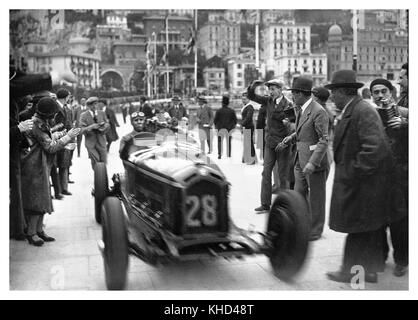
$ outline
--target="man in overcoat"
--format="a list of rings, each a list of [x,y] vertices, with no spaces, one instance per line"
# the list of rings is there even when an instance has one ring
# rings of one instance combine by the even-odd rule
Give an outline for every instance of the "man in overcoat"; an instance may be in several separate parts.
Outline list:
[[[296,119],[296,131],[282,141],[283,146],[289,143],[296,144],[296,152],[294,160],[294,168],[295,184],[294,189],[300,193],[306,198],[309,205],[311,222],[310,241],[318,240],[321,236],[323,231],[325,220],[326,182],[329,170],[329,166],[327,154],[328,150],[329,130],[329,118],[327,113],[322,106],[313,99],[311,90],[313,82],[311,78],[301,76],[295,80],[291,89],[294,102],[298,111]]]
[[[81,116],[80,121],[80,125],[82,132],[85,136],[85,143],[91,163],[93,170],[96,162],[102,162],[106,163],[107,159],[106,132],[109,128],[109,123],[107,118],[104,112],[98,109],[99,98],[95,97],[91,97],[87,100],[86,104],[89,110],[85,111]]]
[[[389,210],[390,174],[393,169],[389,146],[385,137],[383,125],[375,108],[361,98],[356,91],[364,85],[356,81],[356,73],[351,70],[340,70],[333,73],[332,82],[324,87],[331,90],[331,98],[341,113],[337,118],[337,124],[335,128],[334,147],[335,172],[330,211],[330,218],[329,225],[332,230],[348,234],[346,238],[342,266],[340,270],[327,273],[328,278],[334,281],[350,283],[355,275],[364,275],[364,282],[377,282],[377,272],[381,271],[384,263],[382,252],[382,230],[388,223],[390,214]]]
[[[212,149],[211,130],[214,120],[214,116],[213,112],[211,108],[208,104],[206,99],[203,97],[198,97],[198,103],[200,108],[197,111],[197,120],[199,132],[200,145],[202,150],[205,151],[205,144],[207,141],[208,149],[208,154],[210,154]]]
[[[27,134],[27,138],[29,145],[22,157],[22,192],[23,206],[28,223],[27,238],[29,243],[36,246],[40,246],[45,242],[55,241],[55,239],[45,234],[43,223],[43,217],[45,213],[52,213],[53,209],[51,197],[49,177],[54,155],[57,151],[61,150],[79,133],[79,129],[72,129],[67,132],[63,131],[52,134],[49,125],[49,120],[53,118],[58,106],[56,101],[49,97],[43,97],[36,106],[36,112],[33,118],[34,125],[32,130]]]

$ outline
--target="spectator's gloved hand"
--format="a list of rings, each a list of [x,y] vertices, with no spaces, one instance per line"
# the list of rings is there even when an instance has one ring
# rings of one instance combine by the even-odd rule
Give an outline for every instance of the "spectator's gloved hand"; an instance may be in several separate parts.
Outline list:
[[[28,132],[26,131],[31,131],[33,127],[33,121],[30,119],[24,121],[19,123],[18,127],[21,133]]]
[[[78,136],[81,131],[81,129],[79,128],[72,128],[72,129],[68,131],[67,136],[69,136],[71,139],[76,137],[77,136]]]

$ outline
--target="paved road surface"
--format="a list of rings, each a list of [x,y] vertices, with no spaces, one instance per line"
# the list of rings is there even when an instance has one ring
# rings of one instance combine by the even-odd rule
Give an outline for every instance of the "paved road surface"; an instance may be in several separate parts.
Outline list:
[[[70,190],[73,194],[60,201],[54,200],[55,213],[46,217],[46,229],[49,234],[57,238],[56,242],[46,244],[38,249],[25,242],[10,241],[10,290],[105,290],[103,262],[97,246],[97,240],[101,238],[101,227],[94,221],[93,200],[91,193],[93,182],[93,174],[84,144],[80,158],[74,157],[71,177],[76,183],[70,185]],[[294,283],[284,283],[273,276],[267,258],[263,256],[247,257],[243,260],[226,261],[222,259],[204,260],[153,267],[134,257],[130,257],[130,261],[127,290],[340,290],[351,290],[351,286],[326,280],[325,272],[339,269],[345,234],[336,233],[326,228],[323,238],[311,244],[309,255],[305,267]],[[241,164],[241,137],[238,133],[234,137],[232,158],[217,160],[232,185],[230,201],[230,208],[233,221],[239,226],[245,228],[250,226],[263,231],[266,222],[266,215],[256,215],[253,210],[259,203],[259,193],[262,167],[261,163],[251,166]],[[379,284],[366,284],[366,289],[375,290],[408,290],[408,275],[402,278],[397,278],[392,275],[393,261],[389,260],[385,273],[379,275]],[[108,170],[109,176],[116,172],[122,172],[122,164],[118,157],[119,140],[110,149]],[[121,126],[118,130],[120,137],[131,130],[130,124],[124,125],[121,115],[117,114]],[[333,175],[332,169],[327,186],[327,198],[328,206]]]

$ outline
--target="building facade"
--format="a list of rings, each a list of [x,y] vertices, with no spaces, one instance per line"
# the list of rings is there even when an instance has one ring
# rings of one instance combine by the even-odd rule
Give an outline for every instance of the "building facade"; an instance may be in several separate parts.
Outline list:
[[[399,28],[371,27],[366,26],[366,28],[358,30],[357,55],[357,70],[359,81],[368,82],[377,77],[383,77],[389,80],[394,80],[398,77],[401,66],[408,61],[408,36],[405,30]],[[341,29],[338,25],[334,25],[329,29],[328,44],[328,73],[331,74],[336,70],[345,69],[352,69],[353,63],[353,39],[351,35],[344,35]]]
[[[64,72],[70,70],[77,76],[77,86],[87,89],[94,89],[100,87],[100,58],[98,55],[85,53],[76,53],[66,50],[61,49],[48,53],[29,53],[28,60],[28,71],[34,73],[43,73],[55,70],[59,72]]]
[[[225,69],[223,68],[211,67],[206,67],[203,69],[203,73],[204,83],[205,87],[212,91],[213,93],[217,93],[222,94],[225,90]]]
[[[252,81],[257,79],[257,72],[254,59],[249,59],[235,58],[237,59],[232,59],[228,61],[228,76],[229,86],[230,92],[235,94],[243,92],[251,83]]]
[[[168,37],[169,51],[175,49],[185,50],[189,43],[190,37],[194,24],[194,20],[188,16],[168,16],[168,20],[164,15],[154,15],[152,16],[147,16],[143,18],[144,26],[144,34],[150,42],[155,42],[159,45],[165,46],[167,41],[166,28],[166,20],[168,25]]]
[[[323,53],[303,53],[298,55],[292,55],[276,58],[276,62],[274,72],[274,74],[284,81],[287,86],[291,86],[293,79],[301,75],[307,75],[313,78],[314,86],[324,85],[328,79],[327,74],[327,54]]]
[[[291,56],[303,53],[310,53],[310,43],[311,33],[309,25],[299,24],[295,24],[293,20],[286,23],[276,24],[269,25],[261,31],[261,47],[265,49],[260,54],[261,59],[265,61],[267,72],[275,69],[275,63],[278,57]]]
[[[207,60],[214,56],[218,56],[223,58],[227,56],[234,56],[239,54],[240,45],[241,41],[240,24],[233,22],[229,22],[220,17],[218,20],[210,21],[203,26],[199,31],[197,40],[199,49],[202,49]]]

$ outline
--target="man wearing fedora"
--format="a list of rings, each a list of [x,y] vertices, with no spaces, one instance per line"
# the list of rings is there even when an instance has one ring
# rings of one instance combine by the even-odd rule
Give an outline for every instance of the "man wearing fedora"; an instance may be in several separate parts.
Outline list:
[[[358,90],[364,84],[357,82],[355,72],[351,70],[339,70],[333,73],[331,84],[325,85],[327,89],[331,90],[331,98],[341,113],[337,118],[334,139],[334,150],[335,172],[331,202],[329,224],[331,229],[337,232],[347,233],[342,266],[339,271],[327,273],[328,278],[334,281],[350,283],[354,276],[364,275],[363,281],[375,283],[377,279],[377,272],[381,271],[384,266],[382,251],[382,229],[387,225],[389,218],[390,188],[388,184],[390,180],[389,174],[392,169],[392,164],[389,146],[385,137],[383,125],[375,108],[358,95]]]
[[[286,147],[289,144],[296,144],[296,151],[294,160],[295,190],[302,194],[307,200],[309,204],[311,222],[310,241],[318,240],[321,236],[323,231],[325,220],[326,181],[329,171],[329,164],[327,154],[328,150],[329,130],[329,118],[327,113],[322,106],[313,99],[312,94],[312,86],[313,82],[311,78],[304,76],[295,79],[291,88],[293,99],[297,109],[296,124],[296,131],[284,139],[282,143],[278,148]]]
[[[105,113],[98,109],[99,99],[96,97],[89,97],[86,103],[88,110],[83,113],[80,118],[80,126],[85,137],[85,144],[91,163],[93,170],[96,162],[107,162],[107,153],[106,136],[106,132],[109,128],[109,123]]]
[[[174,96],[172,99],[172,103],[173,103],[172,107],[168,110],[168,112],[171,118],[175,118],[179,121],[181,121],[185,116],[187,119],[188,115],[186,109],[183,105],[180,104],[181,99],[177,96]]]
[[[208,148],[208,154],[210,154],[212,149],[211,136],[211,128],[213,124],[214,120],[214,116],[213,112],[211,108],[208,104],[206,98],[202,97],[198,97],[199,108],[197,111],[197,120],[199,131],[199,138],[202,150],[205,151],[205,142],[207,142]]]
[[[275,184],[281,188],[288,188],[289,153],[289,149],[277,150],[276,148],[283,139],[289,135],[291,129],[287,122],[284,110],[288,108],[292,103],[283,96],[282,89],[284,85],[280,80],[273,79],[264,84],[269,88],[269,97],[261,96],[255,93],[256,87],[264,83],[258,80],[253,82],[247,89],[247,97],[251,100],[265,106],[266,110],[266,128],[264,152],[264,157],[261,188],[261,206],[254,209],[258,213],[263,213],[270,209],[272,193],[272,171],[277,161],[280,184],[275,180]]]

